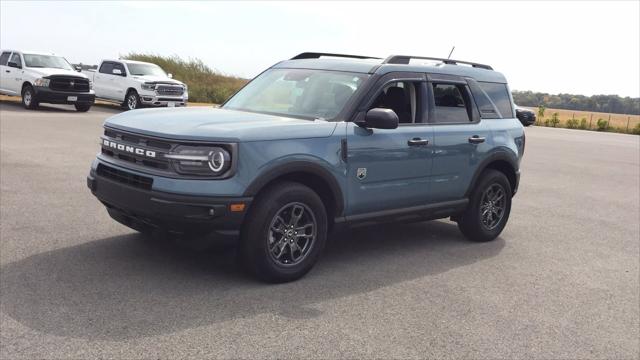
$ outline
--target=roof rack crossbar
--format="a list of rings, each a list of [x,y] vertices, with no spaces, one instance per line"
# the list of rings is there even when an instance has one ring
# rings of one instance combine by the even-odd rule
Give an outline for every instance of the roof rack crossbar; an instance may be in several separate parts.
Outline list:
[[[382,58],[375,57],[356,55],[341,54],[329,53],[304,52],[295,56],[290,60],[307,59],[316,59],[322,57],[340,57],[345,58],[366,59],[380,59]]]
[[[401,55],[391,55],[384,60],[382,64],[409,64],[411,59],[415,59],[430,60],[441,61],[446,64],[452,65],[463,64],[471,65],[472,67],[485,69],[489,70],[493,70],[492,66],[472,62],[457,60],[441,58],[431,57],[413,56]]]

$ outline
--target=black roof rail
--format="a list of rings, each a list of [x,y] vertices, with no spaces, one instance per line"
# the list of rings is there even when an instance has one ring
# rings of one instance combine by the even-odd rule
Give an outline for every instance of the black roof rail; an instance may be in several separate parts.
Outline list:
[[[308,59],[316,59],[324,56],[327,57],[340,57],[344,58],[367,59],[382,59],[378,57],[363,56],[359,55],[338,54],[330,53],[303,52],[305,53],[298,54],[289,60]]]
[[[463,64],[471,65],[472,67],[485,69],[489,70],[493,70],[492,66],[472,62],[441,58],[431,57],[414,56],[400,55],[391,55],[384,60],[382,64],[409,64],[411,59],[415,59],[430,60],[441,61],[446,64],[452,65]]]

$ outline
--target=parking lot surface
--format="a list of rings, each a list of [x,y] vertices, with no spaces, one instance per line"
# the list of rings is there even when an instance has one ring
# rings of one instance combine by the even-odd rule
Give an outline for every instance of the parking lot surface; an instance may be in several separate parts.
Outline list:
[[[144,238],[113,221],[86,187],[85,178],[97,149],[102,121],[119,110],[97,106],[87,113],[77,113],[64,106],[28,111],[13,103],[0,103],[1,186],[0,211],[0,358],[207,358],[429,358],[639,358],[640,160],[640,136],[532,127],[526,129],[527,141],[520,186],[507,227],[498,239],[489,243],[468,243],[450,221],[387,225],[349,230],[336,235],[317,266],[302,280],[284,285],[264,285],[240,273],[235,267],[232,248],[220,247],[202,250]]]

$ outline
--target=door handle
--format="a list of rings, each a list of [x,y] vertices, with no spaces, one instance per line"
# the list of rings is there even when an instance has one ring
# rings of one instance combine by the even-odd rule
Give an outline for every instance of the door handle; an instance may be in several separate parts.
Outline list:
[[[10,73],[10,70],[5,70],[6,73]]]
[[[485,137],[481,137],[477,135],[474,135],[468,139],[469,143],[474,144],[479,144],[485,142],[486,138]]]
[[[416,137],[407,141],[408,146],[424,146],[428,144],[428,140],[419,138]]]

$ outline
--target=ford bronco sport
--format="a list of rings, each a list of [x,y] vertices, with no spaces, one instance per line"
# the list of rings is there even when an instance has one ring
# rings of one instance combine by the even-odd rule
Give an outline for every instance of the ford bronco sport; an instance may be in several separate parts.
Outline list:
[[[451,218],[471,241],[490,241],[499,235],[508,221],[512,198],[517,190],[525,140],[524,128],[515,117],[511,95],[504,76],[487,65],[453,60],[410,56],[392,56],[382,59],[340,54],[303,53],[264,71],[218,108],[143,109],[119,114],[105,121],[100,152],[93,163],[87,181],[92,193],[105,205],[112,219],[142,232],[171,234],[176,237],[201,236],[238,240],[240,262],[257,277],[270,282],[292,281],[306,274],[318,260],[331,229],[341,225]]]

